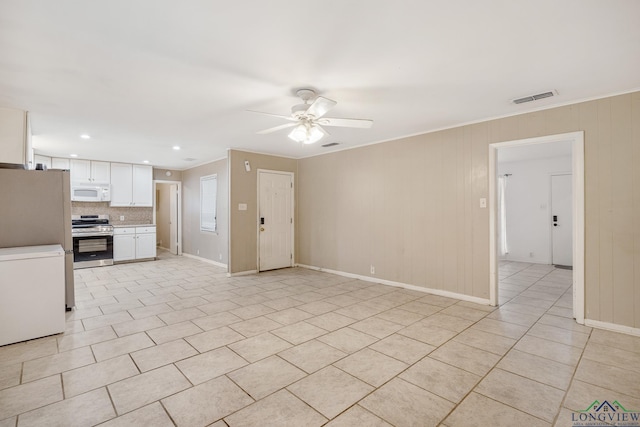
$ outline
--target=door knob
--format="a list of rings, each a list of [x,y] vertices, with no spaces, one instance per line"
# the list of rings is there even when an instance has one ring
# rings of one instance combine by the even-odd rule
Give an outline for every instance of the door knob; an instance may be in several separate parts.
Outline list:
[[[265,231],[264,227],[260,227],[260,231],[262,232]]]

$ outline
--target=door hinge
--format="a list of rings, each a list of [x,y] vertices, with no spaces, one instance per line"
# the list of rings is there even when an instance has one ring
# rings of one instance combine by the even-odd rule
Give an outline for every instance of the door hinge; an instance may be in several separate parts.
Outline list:
[[[290,218],[290,222],[292,225],[293,221],[292,218]]]
[[[290,256],[291,261],[293,257],[291,253]]]
[[[290,187],[293,188],[293,183],[290,183]]]

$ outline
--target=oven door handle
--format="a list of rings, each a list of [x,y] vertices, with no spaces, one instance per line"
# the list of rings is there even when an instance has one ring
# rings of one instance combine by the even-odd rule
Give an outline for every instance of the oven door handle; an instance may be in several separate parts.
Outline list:
[[[78,234],[72,234],[73,239],[74,238],[91,237],[109,237],[113,236],[113,233],[109,232],[105,232],[103,233],[98,233]]]

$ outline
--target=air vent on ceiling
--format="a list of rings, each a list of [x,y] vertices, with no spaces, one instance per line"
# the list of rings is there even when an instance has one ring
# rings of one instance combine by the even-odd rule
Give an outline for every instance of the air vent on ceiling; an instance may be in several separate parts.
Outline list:
[[[330,147],[335,146],[341,144],[338,142],[330,142],[332,143],[328,143],[321,146],[326,148]]]
[[[190,162],[197,160],[194,158],[185,158],[182,160]]]
[[[514,105],[515,104],[520,104],[534,101],[550,97],[557,95],[557,91],[553,90],[555,91],[550,91],[534,95],[532,95],[520,98],[513,100]]]

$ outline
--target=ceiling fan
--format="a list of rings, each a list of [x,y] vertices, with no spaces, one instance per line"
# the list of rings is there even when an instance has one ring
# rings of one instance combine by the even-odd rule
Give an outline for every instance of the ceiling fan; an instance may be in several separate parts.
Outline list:
[[[296,91],[296,95],[302,99],[303,103],[295,105],[291,108],[291,115],[288,116],[256,111],[251,112],[269,115],[287,120],[292,122],[267,129],[257,132],[257,134],[266,134],[288,128],[293,128],[288,137],[297,142],[307,144],[313,144],[329,133],[322,126],[346,127],[359,128],[369,128],[373,125],[373,120],[363,119],[355,119],[335,118],[323,117],[327,112],[337,104],[337,102],[317,95],[313,89],[300,89]]]

